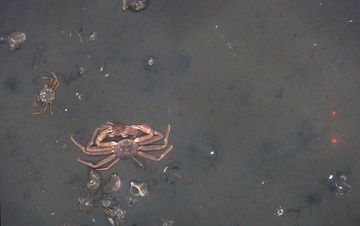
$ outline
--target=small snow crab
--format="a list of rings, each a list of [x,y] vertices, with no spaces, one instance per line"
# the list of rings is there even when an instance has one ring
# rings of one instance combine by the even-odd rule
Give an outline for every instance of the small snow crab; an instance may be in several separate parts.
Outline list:
[[[32,113],[36,115],[45,113],[47,109],[48,105],[50,105],[50,111],[51,115],[53,115],[52,108],[52,102],[55,100],[56,90],[60,85],[60,82],[57,77],[52,71],[51,73],[51,77],[42,77],[43,80],[48,80],[49,82],[45,84],[43,89],[41,90],[40,90],[39,94],[34,96],[34,102],[33,104],[34,108],[41,106],[40,111]]]

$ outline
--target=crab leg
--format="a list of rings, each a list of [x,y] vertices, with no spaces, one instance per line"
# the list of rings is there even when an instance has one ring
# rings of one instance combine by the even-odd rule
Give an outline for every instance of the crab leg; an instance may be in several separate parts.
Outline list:
[[[41,105],[42,104],[42,105],[39,111],[38,112],[34,112],[31,114],[37,115],[42,114],[46,111],[48,103],[47,105],[47,103],[39,103],[37,106],[37,107]],[[35,108],[35,105],[34,106]]]
[[[131,158],[134,160],[143,170],[144,168],[144,166],[135,156]]]
[[[116,142],[102,142],[106,137],[111,129],[104,126],[100,126],[102,127],[98,127],[94,132],[91,139],[88,144],[87,143],[86,149],[89,149],[94,143],[99,147],[111,147],[116,145]],[[96,134],[100,133],[99,134],[99,135]]]
[[[94,143],[99,147],[111,147],[116,145],[118,143],[114,142],[101,142],[105,139],[109,132],[110,128],[109,128],[105,130],[100,132],[101,133],[97,136],[95,141],[94,142],[95,136],[94,138],[95,134],[95,132],[93,137],[92,140],[93,140],[92,143],[96,142]],[[102,129],[101,127],[97,129]]]
[[[168,143],[168,138],[170,131],[170,125],[168,125],[168,128],[165,135],[164,140],[164,144],[162,145],[153,145],[139,146],[139,150],[144,151],[149,151],[160,150],[166,147]],[[147,144],[149,143],[146,141],[145,142],[141,142],[138,144],[142,145]],[[150,140],[152,140],[151,138]]]
[[[146,135],[136,138],[137,139],[133,140],[141,145],[144,145],[156,142],[157,141],[162,139],[163,138],[163,134],[160,132],[155,130],[147,124],[144,123],[140,125],[133,125],[132,127],[142,131],[142,132],[146,134]]]
[[[74,135],[71,135],[71,139],[77,147],[78,146],[82,151],[82,152],[86,154],[87,155],[105,155],[112,154],[113,152],[113,148],[111,147],[90,147],[86,149],[83,145],[76,140],[75,139],[73,136]]]
[[[99,147],[111,147],[117,144],[115,143],[117,142],[103,142],[101,143],[105,138],[109,130],[110,129],[102,130],[105,128],[101,127],[98,127],[94,132],[91,139],[88,144],[87,143],[86,149],[89,149],[94,143]],[[96,136],[99,131],[100,131],[99,135],[97,136]]]
[[[87,145],[86,148],[87,149],[93,145],[96,138],[97,133],[101,130],[101,127],[98,127],[94,132],[91,139]]]
[[[141,124],[143,125],[134,125],[133,127],[138,129],[147,134],[147,135],[142,136],[135,139],[134,141],[138,143],[140,144],[138,145],[146,145],[160,140],[164,137],[163,133],[160,132],[152,128],[146,124]],[[170,126],[169,124],[167,130],[164,140],[165,143],[165,138],[166,140],[168,136],[170,131]],[[165,145],[164,145],[163,148],[167,146]]]
[[[50,112],[53,117],[52,107],[52,103],[48,103],[50,104],[50,105],[49,109],[50,107]],[[46,103],[46,105],[47,105],[47,104]],[[46,111],[46,108],[45,109]],[[44,110],[44,112],[45,112],[45,111]]]
[[[120,159],[121,158],[118,158],[116,159],[106,167],[101,168],[97,168],[97,170],[107,170],[117,163]]]
[[[117,142],[103,142],[101,143],[102,140],[104,140],[107,134],[109,129],[103,130],[105,128],[101,127],[98,127],[94,132],[91,139],[87,145],[86,148],[86,150],[89,150],[93,148],[91,146],[95,143],[97,147],[101,147],[102,148],[107,147],[111,147],[117,144],[115,143]],[[100,133],[97,137],[97,135],[100,130]]]
[[[159,161],[163,159],[167,153],[171,151],[170,150],[174,147],[171,144],[167,150],[160,155],[160,157],[157,157],[140,151],[139,150],[138,155],[144,158],[149,159],[155,161]]]
[[[114,154],[111,155],[105,158],[96,164],[94,164],[91,162],[86,161],[79,158],[78,157],[78,161],[92,168],[94,168],[100,170],[106,170],[108,169],[115,164],[121,159],[115,157],[117,156]],[[98,168],[104,165],[108,163],[110,163],[108,167],[100,168]]]
[[[56,73],[51,72],[53,77],[55,78],[53,80],[51,86],[55,91],[60,85],[60,83],[56,75],[54,74]]]
[[[34,100],[33,105],[34,109],[35,108],[39,107],[41,103],[40,99],[38,95],[35,95],[33,99]]]

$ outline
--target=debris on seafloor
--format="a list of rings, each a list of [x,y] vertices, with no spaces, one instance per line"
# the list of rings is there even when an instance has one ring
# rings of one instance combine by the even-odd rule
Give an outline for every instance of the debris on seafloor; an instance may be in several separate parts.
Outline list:
[[[166,179],[167,184],[173,184],[183,177],[183,174],[181,169],[176,167],[173,168],[168,171],[168,175]]]
[[[126,198],[127,204],[130,208],[131,207],[135,206],[138,200],[135,198],[133,198],[129,196],[127,197]]]
[[[143,10],[147,7],[149,0],[123,0],[123,11],[129,9],[133,11],[138,12]]]
[[[148,183],[140,181],[131,181],[130,184],[130,193],[134,196],[138,196],[145,197],[149,195],[149,187]]]
[[[96,33],[95,31],[91,33],[87,41],[90,42],[92,42],[96,40],[97,38],[97,31]]]
[[[166,176],[166,183],[169,184],[173,184],[175,183],[184,177],[184,175],[182,171],[182,163],[180,162],[175,161],[168,164],[163,171]]]
[[[153,58],[149,56],[147,59],[147,65],[149,66],[153,66],[155,62],[154,58]]]
[[[108,220],[111,225],[121,225],[126,222],[126,216],[127,218],[126,211],[120,208],[120,206],[116,206],[112,208],[104,208]]]
[[[175,222],[173,220],[159,219],[158,219],[161,226],[173,226]]]
[[[347,182],[347,172],[346,172],[339,171],[334,174],[329,175],[328,180],[329,178],[329,190],[333,193],[335,197],[339,197],[343,196],[352,190],[352,186]]]
[[[89,172],[89,179],[85,186],[88,191],[92,192],[99,188],[101,184],[101,180],[102,180],[101,176],[99,172],[93,169],[92,168]]]
[[[8,49],[9,53],[13,53],[15,50],[19,49],[26,39],[26,37],[25,33],[19,31],[15,31],[9,35],[0,35],[0,44],[5,43],[9,44],[8,45]]]
[[[95,208],[96,206],[93,198],[87,195],[83,194],[82,194],[78,196],[78,209],[82,211],[87,213],[91,213]]]
[[[119,190],[121,186],[121,181],[120,177],[116,174],[112,174],[114,175],[111,175],[109,181],[104,185],[103,190],[104,192],[110,194],[108,193],[113,193]]]
[[[112,208],[119,205],[113,196],[108,194],[103,194],[101,198],[96,200],[95,201],[95,205],[98,207],[108,208]]]

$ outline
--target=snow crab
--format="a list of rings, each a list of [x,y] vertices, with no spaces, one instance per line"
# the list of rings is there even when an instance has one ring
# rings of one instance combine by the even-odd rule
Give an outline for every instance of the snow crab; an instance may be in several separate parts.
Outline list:
[[[172,145],[168,147],[168,138],[170,131],[170,125],[168,125],[165,135],[159,131],[156,130],[144,123],[137,125],[128,126],[121,123],[113,123],[109,122],[97,128],[93,134],[93,135],[86,147],[76,140],[72,134],[71,139],[75,145],[79,147],[84,154],[93,156],[110,155],[107,157],[95,164],[78,158],[78,161],[92,168],[99,170],[107,170],[109,169],[122,159],[132,159],[140,166],[144,169],[144,165],[137,159],[137,156],[154,161],[160,161],[170,152],[173,147]],[[158,151],[166,148],[159,158],[146,152]],[[161,140],[163,140],[163,144],[153,144]],[[144,134],[139,136],[138,131]],[[110,138],[117,138],[121,140],[112,139]]]

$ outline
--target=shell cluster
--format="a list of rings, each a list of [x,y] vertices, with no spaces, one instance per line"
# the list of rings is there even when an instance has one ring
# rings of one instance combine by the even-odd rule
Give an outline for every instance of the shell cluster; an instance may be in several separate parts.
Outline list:
[[[89,179],[87,183],[86,182],[85,187],[88,191],[93,192],[97,191],[101,186],[103,191],[106,194],[110,194],[118,191],[121,187],[121,178],[116,174],[112,174],[107,182],[103,184],[102,182],[102,178],[98,170],[91,169],[89,172]]]
[[[121,181],[120,177],[116,174],[111,175],[109,179],[106,183],[103,183],[101,175],[98,170],[91,169],[89,172],[89,178],[85,185],[84,189],[82,189],[82,193],[86,194],[79,195],[78,198],[79,205],[78,206],[81,211],[89,213],[93,211],[97,207],[111,209],[119,205],[111,194],[119,190],[121,186]]]

